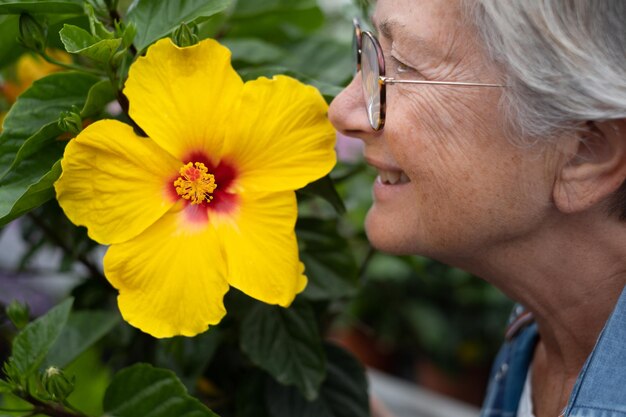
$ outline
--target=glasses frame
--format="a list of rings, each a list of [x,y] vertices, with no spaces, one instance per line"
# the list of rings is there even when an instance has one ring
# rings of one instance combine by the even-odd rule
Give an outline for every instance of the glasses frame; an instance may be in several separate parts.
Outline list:
[[[363,37],[367,37],[372,43],[376,52],[379,72],[378,77],[380,107],[379,122],[376,126],[372,121],[374,119],[368,113],[368,119],[373,130],[378,131],[384,128],[386,111],[386,86],[396,84],[415,84],[442,85],[466,87],[506,87],[502,84],[470,82],[440,81],[396,79],[385,76],[385,61],[381,45],[375,35],[371,32],[362,30],[359,21],[357,17],[353,18],[354,32],[354,43],[356,58],[356,72],[361,71],[362,49]],[[363,93],[366,99],[365,87],[362,87]]]

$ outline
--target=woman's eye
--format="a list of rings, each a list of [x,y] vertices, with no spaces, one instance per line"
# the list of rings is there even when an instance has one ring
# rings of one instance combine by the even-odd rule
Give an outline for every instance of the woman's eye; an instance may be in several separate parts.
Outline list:
[[[413,72],[415,71],[415,69],[399,60],[395,57],[391,55],[392,60],[394,69],[397,74],[403,74]]]
[[[403,63],[398,61],[397,66],[396,64],[396,69],[398,73],[406,73],[411,71],[413,69],[407,65]]]

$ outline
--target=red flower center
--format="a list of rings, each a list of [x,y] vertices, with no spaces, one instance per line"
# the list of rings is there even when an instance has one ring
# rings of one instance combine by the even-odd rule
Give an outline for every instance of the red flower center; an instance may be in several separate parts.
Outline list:
[[[186,163],[179,171],[180,176],[173,178],[170,195],[177,200],[182,198],[186,205],[185,212],[188,218],[195,222],[202,222],[207,221],[211,212],[222,213],[226,214],[232,212],[238,207],[239,197],[232,188],[238,175],[233,165],[224,159],[215,165],[203,152],[193,152],[185,159]]]

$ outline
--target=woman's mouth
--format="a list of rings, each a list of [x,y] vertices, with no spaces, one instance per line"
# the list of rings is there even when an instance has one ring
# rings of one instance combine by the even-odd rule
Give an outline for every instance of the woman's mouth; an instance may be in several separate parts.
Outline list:
[[[386,170],[378,169],[378,176],[379,180],[382,184],[389,185],[395,185],[404,184],[410,182],[409,178],[403,171],[397,170]]]

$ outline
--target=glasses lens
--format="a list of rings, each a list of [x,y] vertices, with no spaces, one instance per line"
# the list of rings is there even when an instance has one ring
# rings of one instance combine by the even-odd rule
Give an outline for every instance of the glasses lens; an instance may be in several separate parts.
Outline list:
[[[364,98],[366,103],[369,122],[373,129],[378,129],[380,125],[380,108],[381,110],[379,77],[380,71],[377,53],[375,46],[372,40],[369,36],[362,36],[361,70]]]

